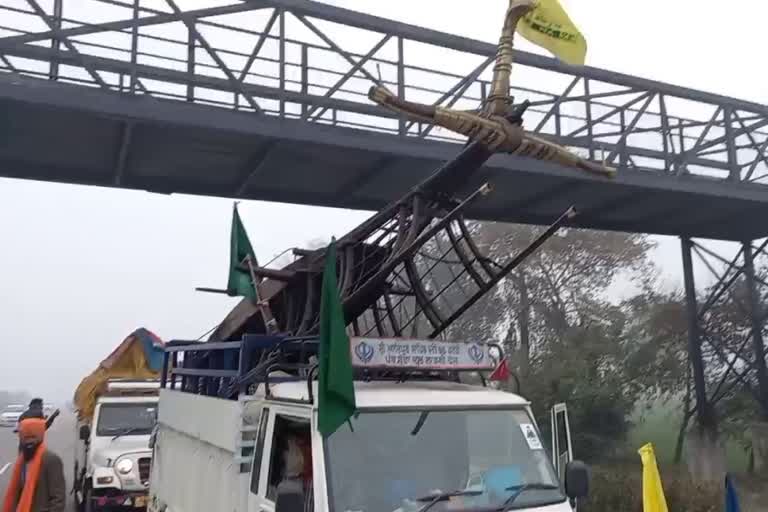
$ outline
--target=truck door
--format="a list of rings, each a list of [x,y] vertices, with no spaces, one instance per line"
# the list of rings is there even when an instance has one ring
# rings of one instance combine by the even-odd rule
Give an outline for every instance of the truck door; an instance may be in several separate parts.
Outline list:
[[[274,426],[274,419],[270,413],[270,409],[265,407],[262,410],[259,420],[259,424],[251,467],[250,484],[248,499],[248,512],[259,512],[267,509],[267,504],[265,501],[266,492],[261,489],[261,479],[262,471],[266,471],[268,467],[269,457],[263,454],[269,454],[269,447],[264,446],[273,438],[271,433]]]
[[[565,472],[567,464],[573,460],[573,454],[569,421],[567,407],[565,403],[558,403],[551,410],[552,457],[554,466],[561,482],[565,482]]]
[[[310,408],[297,408],[274,405],[262,413],[252,467],[251,482],[248,504],[248,512],[275,512],[275,505],[277,486],[287,476],[298,478],[305,484],[311,481],[311,473],[305,469],[311,467],[311,447]],[[310,507],[313,499],[311,485],[306,486],[307,495],[305,509]]]

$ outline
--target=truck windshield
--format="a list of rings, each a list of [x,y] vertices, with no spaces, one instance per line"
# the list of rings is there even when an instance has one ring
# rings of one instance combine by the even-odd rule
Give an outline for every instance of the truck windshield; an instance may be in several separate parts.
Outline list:
[[[444,492],[471,491],[451,499],[438,502],[430,507],[430,512],[450,510],[501,508],[510,496],[517,493],[523,485],[532,484],[537,488],[525,489],[514,501],[512,508],[518,509],[561,502],[565,500],[554,470],[531,418],[525,410],[463,410],[459,411],[429,411],[362,413],[329,437],[326,442],[328,465],[329,497],[333,512],[361,511],[366,512],[415,512],[430,502],[418,499]]]
[[[99,411],[98,423],[96,436],[134,435],[149,435],[154,427],[157,416],[157,404],[151,403],[116,403],[112,404],[101,404]]]

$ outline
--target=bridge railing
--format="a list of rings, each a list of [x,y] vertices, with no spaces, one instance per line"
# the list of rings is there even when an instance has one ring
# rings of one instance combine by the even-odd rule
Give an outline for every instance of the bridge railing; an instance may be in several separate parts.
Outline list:
[[[367,98],[368,87],[380,82],[409,100],[467,109],[477,109],[489,91],[495,45],[413,26],[306,0],[247,0],[221,6],[221,1],[195,2],[195,10],[181,10],[190,2],[179,0],[0,0],[0,70],[114,91],[123,94],[144,95],[247,112],[385,133],[391,136],[459,142],[460,138],[446,131],[400,119],[372,104]],[[527,127],[588,157],[620,166],[622,172],[652,172],[673,177],[701,177],[758,184],[768,180],[768,106],[589,67],[570,67],[541,55],[517,52],[511,93],[532,103],[525,120]]]

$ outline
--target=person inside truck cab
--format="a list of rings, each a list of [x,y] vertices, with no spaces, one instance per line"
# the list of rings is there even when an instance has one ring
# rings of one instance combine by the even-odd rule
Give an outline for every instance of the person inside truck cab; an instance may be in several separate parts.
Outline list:
[[[276,500],[277,488],[282,481],[289,480],[300,480],[304,491],[305,499],[304,511],[309,512],[313,508],[311,440],[308,425],[291,425],[282,422],[275,425],[276,432],[270,471],[270,486],[268,492],[268,499]]]

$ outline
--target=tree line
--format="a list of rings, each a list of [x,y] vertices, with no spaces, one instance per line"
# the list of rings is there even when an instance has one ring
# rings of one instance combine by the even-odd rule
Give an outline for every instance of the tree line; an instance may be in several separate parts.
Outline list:
[[[638,404],[667,399],[681,407],[674,459],[681,462],[686,432],[692,426],[695,410],[688,353],[686,305],[681,276],[679,288],[665,289],[661,282],[659,265],[652,259],[655,243],[644,235],[571,229],[562,229],[451,327],[448,336],[455,339],[487,339],[500,341],[523,389],[518,390],[536,406],[543,428],[548,424],[548,408],[558,402],[568,402],[575,448],[581,458],[593,461],[637,455],[626,442]],[[712,342],[703,344],[708,392],[713,397],[722,434],[739,441],[749,454],[750,442],[746,425],[758,415],[753,385],[738,354],[750,349],[744,342],[751,325],[743,300],[748,291],[742,279],[738,281],[714,303],[702,320],[702,337]],[[528,245],[542,228],[498,223],[472,223],[471,230],[479,249],[495,260],[507,259]],[[758,266],[759,275],[765,275],[765,266]],[[506,386],[512,390],[516,384],[510,381]],[[767,297],[761,292],[762,303]]]

